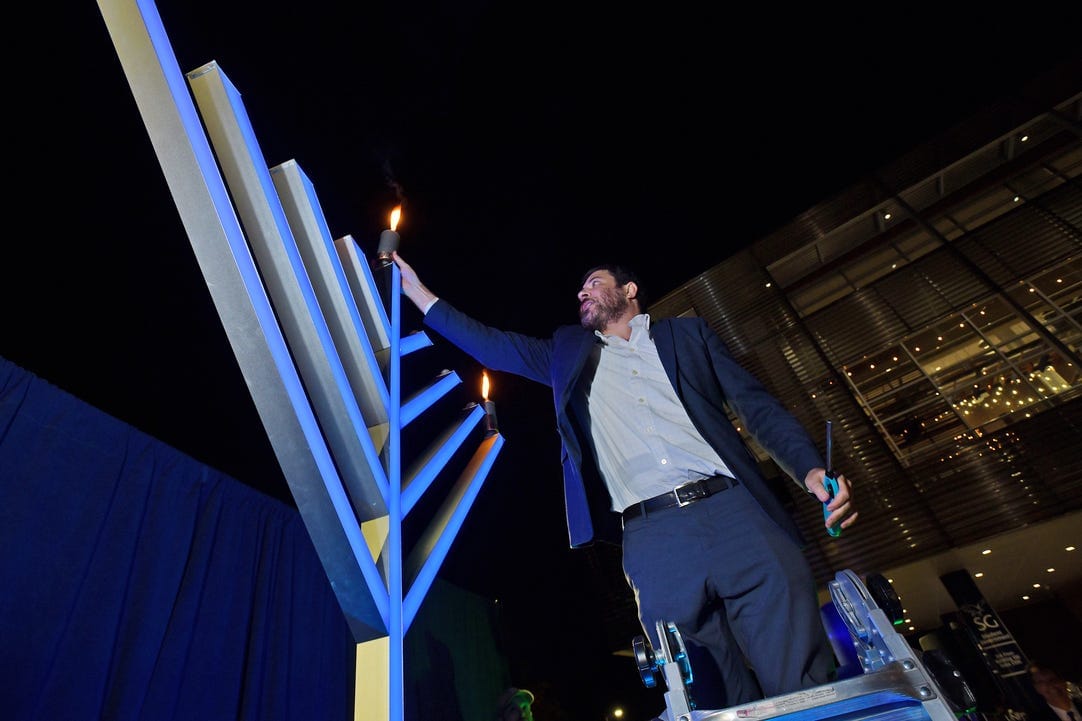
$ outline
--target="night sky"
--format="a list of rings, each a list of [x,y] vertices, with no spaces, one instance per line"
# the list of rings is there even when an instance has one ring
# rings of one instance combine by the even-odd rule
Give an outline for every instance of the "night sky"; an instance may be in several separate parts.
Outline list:
[[[1042,20],[1007,16],[894,16],[911,6],[834,17],[816,8],[794,14],[772,5],[730,12],[693,3],[593,6],[585,3],[387,2],[256,2],[176,0],[157,4],[182,71],[215,61],[241,93],[268,166],[295,159],[314,184],[333,237],[350,234],[372,254],[394,204],[404,204],[400,251],[434,292],[492,325],[540,336],[576,319],[575,293],[583,270],[601,261],[620,261],[635,268],[654,297],[663,295],[807,209],[1071,56],[1079,23],[1059,10]],[[106,412],[277,499],[293,503],[176,210],[97,4],[84,0],[19,10],[34,16],[9,28],[19,51],[8,60],[6,162],[14,191],[0,292],[0,355]],[[548,683],[574,713],[615,700],[617,681],[585,672],[608,662],[588,656],[596,611],[574,583],[585,562],[567,548],[560,485],[559,448],[548,388],[496,373],[493,392],[506,445],[445,565],[447,579],[502,603],[512,618],[532,618],[512,667],[523,685]],[[480,366],[437,339],[420,368],[454,368],[465,380],[461,398],[479,395]],[[616,673],[629,689],[642,688],[632,663],[624,658]],[[420,316],[404,303],[406,328],[420,328]],[[659,690],[648,711],[663,709]]]

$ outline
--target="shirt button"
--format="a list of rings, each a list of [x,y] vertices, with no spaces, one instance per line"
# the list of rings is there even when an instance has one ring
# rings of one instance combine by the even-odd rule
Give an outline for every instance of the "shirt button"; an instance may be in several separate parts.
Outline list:
[[[645,403],[645,399],[641,397],[639,399],[638,397],[638,402],[641,403]]]
[[[638,370],[632,370],[632,375],[635,376],[639,375],[639,374]]]
[[[663,459],[665,458],[661,459],[661,464],[663,465],[667,465],[667,459]]]

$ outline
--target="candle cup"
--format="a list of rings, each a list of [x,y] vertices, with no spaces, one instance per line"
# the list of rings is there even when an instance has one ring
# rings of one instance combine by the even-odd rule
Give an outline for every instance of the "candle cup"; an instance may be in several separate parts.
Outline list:
[[[375,263],[376,267],[381,267],[386,266],[393,262],[392,255],[398,248],[400,236],[396,231],[390,229],[386,229],[381,232]]]
[[[485,415],[484,422],[484,438],[491,437],[499,433],[494,401],[486,400],[484,402]]]

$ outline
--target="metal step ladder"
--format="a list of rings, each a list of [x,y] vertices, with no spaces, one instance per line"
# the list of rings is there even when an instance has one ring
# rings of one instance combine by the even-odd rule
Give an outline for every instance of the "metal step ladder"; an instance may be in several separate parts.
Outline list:
[[[654,649],[643,635],[633,639],[633,650],[641,677],[646,687],[654,687],[659,677],[666,681],[666,711],[654,721],[736,721],[740,719],[783,719],[787,721],[816,721],[820,719],[843,719],[850,721],[956,721],[975,713],[976,699],[950,660],[937,652],[928,651],[918,654],[896,630],[887,610],[900,619],[901,605],[882,576],[868,575],[869,584],[875,591],[875,596],[854,572],[844,569],[828,584],[832,602],[849,632],[861,672],[837,682],[767,698],[724,709],[710,710],[696,708],[690,688],[694,681],[684,643],[674,623],[657,621],[657,633],[662,647]]]

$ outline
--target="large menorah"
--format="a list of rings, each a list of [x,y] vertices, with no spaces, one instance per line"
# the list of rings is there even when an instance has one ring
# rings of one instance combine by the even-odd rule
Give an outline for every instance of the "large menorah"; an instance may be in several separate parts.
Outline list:
[[[402,521],[478,425],[485,412],[479,404],[467,408],[402,474],[401,430],[461,382],[456,372],[445,373],[403,401],[401,393],[401,359],[432,344],[423,333],[400,336],[400,272],[392,263],[378,270],[390,287],[385,298],[378,290],[369,262],[350,235],[332,239],[311,181],[294,160],[267,168],[240,96],[215,61],[182,74],[154,4],[149,0],[99,0],[99,5],[210,292],[274,451],[358,646],[356,704],[358,720],[403,718],[403,639],[503,443],[502,435],[487,433],[412,549],[403,556]]]

